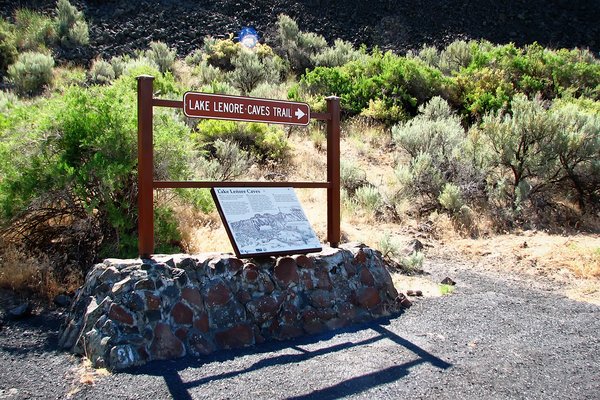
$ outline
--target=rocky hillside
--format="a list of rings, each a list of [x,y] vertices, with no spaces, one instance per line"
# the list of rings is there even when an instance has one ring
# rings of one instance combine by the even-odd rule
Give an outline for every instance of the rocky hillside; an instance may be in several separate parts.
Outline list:
[[[90,46],[61,56],[68,59],[89,59],[99,55],[108,56],[146,47],[151,40],[161,40],[176,48],[180,55],[184,55],[201,45],[204,36],[209,34],[218,37],[237,32],[243,26],[253,26],[268,40],[278,14],[285,13],[297,20],[302,30],[318,32],[331,41],[339,37],[357,44],[365,44],[403,52],[420,47],[424,43],[442,46],[457,38],[487,39],[497,43],[514,42],[521,45],[536,41],[547,47],[588,47],[597,53],[600,49],[600,2],[585,0],[424,0],[417,2],[405,0],[297,0],[293,1],[275,0],[161,0],[157,1],[105,0],[72,0],[73,4],[83,10],[90,25]],[[24,7],[52,12],[56,0],[0,0],[0,13],[4,16],[11,16],[15,9]]]

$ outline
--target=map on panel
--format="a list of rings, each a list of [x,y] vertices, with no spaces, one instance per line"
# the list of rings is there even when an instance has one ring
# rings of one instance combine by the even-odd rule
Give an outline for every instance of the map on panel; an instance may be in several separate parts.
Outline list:
[[[315,252],[321,250],[320,242],[307,219],[299,202],[293,188],[247,188],[214,188],[212,193],[237,256],[242,257],[261,255],[277,255]]]

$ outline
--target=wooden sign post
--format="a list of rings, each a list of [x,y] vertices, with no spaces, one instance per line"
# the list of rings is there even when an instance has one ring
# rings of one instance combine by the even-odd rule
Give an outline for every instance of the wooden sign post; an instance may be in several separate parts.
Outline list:
[[[187,92],[183,101],[159,99],[153,97],[153,76],[142,75],[137,78],[138,112],[138,241],[139,254],[141,258],[150,258],[154,251],[154,225],[153,190],[160,188],[198,188],[233,187],[273,187],[318,188],[327,189],[327,240],[332,247],[337,247],[341,237],[340,222],[340,103],[338,97],[327,97],[327,113],[311,113],[308,104],[266,99]],[[153,107],[183,108],[187,116],[297,125],[307,125],[311,118],[327,121],[327,182],[290,182],[210,181],[155,181],[153,177]]]

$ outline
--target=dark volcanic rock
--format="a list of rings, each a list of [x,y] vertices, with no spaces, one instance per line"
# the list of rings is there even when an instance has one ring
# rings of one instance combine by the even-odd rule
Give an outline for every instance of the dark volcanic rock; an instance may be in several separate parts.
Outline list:
[[[423,0],[416,7],[414,2],[405,0],[392,1],[386,0],[363,1],[355,0],[297,0],[292,2],[280,0],[225,0],[217,2],[205,0],[170,0],[133,2],[124,0],[71,0],[73,4],[83,11],[90,26],[90,46],[60,51],[55,55],[60,59],[88,62],[98,55],[105,57],[147,48],[150,41],[165,41],[183,56],[200,47],[205,36],[226,37],[231,33],[236,33],[244,26],[254,26],[267,42],[271,39],[277,16],[283,12],[298,21],[300,29],[320,33],[330,42],[339,37],[357,44],[365,43],[368,47],[378,46],[384,49],[393,49],[402,53],[410,49],[418,49],[424,44],[431,44],[441,47],[458,38],[486,39],[496,43],[515,42],[518,46],[536,41],[548,47],[587,47],[597,53],[600,49],[600,2],[581,0],[556,0],[551,2],[539,0],[492,1]],[[0,15],[11,16],[16,9],[26,7],[52,14],[56,3],[54,0],[0,0]]]
[[[9,310],[8,313],[9,318],[15,319],[19,319],[26,318],[30,316],[32,312],[32,306],[30,302],[25,302]]]

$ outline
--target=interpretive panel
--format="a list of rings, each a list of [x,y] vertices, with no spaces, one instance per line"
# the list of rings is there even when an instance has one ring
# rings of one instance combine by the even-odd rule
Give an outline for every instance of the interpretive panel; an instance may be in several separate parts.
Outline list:
[[[305,215],[293,188],[273,188],[219,187],[211,190],[220,215],[235,251],[237,257],[244,257],[308,253],[321,251],[321,244]]]

